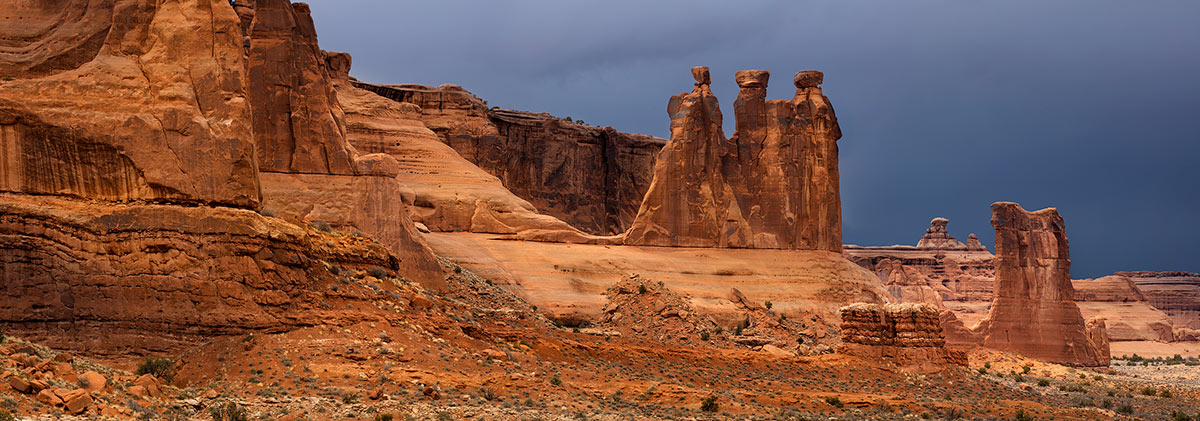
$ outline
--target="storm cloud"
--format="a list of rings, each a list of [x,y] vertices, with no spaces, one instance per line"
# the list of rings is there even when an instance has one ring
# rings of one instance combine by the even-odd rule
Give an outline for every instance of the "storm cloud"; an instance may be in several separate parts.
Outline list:
[[[356,78],[377,83],[458,84],[500,107],[544,112],[628,131],[667,137],[666,104],[669,96],[691,88],[690,66],[711,66],[714,91],[724,103],[727,133],[732,134],[733,72],[746,68],[772,71],[771,98],[791,97],[791,74],[809,68],[825,72],[824,90],[835,106],[845,136],[840,142],[845,241],[862,245],[914,244],[933,216],[949,217],[951,233],[961,239],[975,231],[986,245],[992,244],[989,203],[1014,200],[1030,210],[1056,206],[1066,219],[1075,278],[1102,276],[1120,270],[1200,270],[1200,55],[1200,3],[1188,1],[1129,2],[1125,1],[827,1],[698,2],[694,1],[469,1],[311,0],[322,48],[352,53]]]

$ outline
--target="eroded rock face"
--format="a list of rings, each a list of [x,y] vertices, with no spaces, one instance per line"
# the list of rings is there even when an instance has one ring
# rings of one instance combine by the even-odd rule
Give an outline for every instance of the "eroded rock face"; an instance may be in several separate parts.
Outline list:
[[[1119,272],[1115,275],[1129,277],[1147,297],[1152,305],[1168,314],[1176,327],[1192,329],[1200,329],[1200,274],[1185,272],[1160,272],[1138,271],[1136,272]]]
[[[1171,342],[1175,340],[1172,323],[1166,314],[1150,305],[1147,298],[1131,279],[1121,276],[1107,276],[1095,279],[1072,280],[1075,300],[1085,319],[1102,318],[1106,320],[1106,329],[1109,341],[1150,341]]]
[[[817,85],[821,78],[819,72],[803,72],[796,77],[797,92],[792,100],[765,100],[769,72],[759,70],[739,71],[735,77],[741,89],[735,105],[737,132],[728,140],[721,129],[722,116],[716,97],[711,94],[706,68],[695,68],[692,73],[697,82],[694,91],[673,96],[667,109],[671,119],[671,139],[660,154],[655,166],[655,178],[625,239],[626,244],[673,246],[773,248],[841,251],[841,222],[836,140],[842,136],[831,106]]]
[[[347,77],[334,80],[339,100],[347,115],[347,136],[358,151],[391,157],[397,165],[395,177],[402,187],[402,197],[413,219],[436,231],[463,231],[502,234],[514,234],[528,231],[557,233],[559,237],[582,238],[584,234],[559,219],[539,213],[534,206],[506,189],[500,180],[464,159],[424,124],[422,109],[413,103],[392,100],[356,86],[373,86],[353,83]],[[337,59],[344,62],[337,67],[349,66],[349,60]]]
[[[7,329],[51,346],[103,354],[142,353],[182,349],[208,335],[283,330],[335,321],[376,320],[371,303],[353,294],[342,295],[328,289],[339,281],[326,264],[362,270],[377,266],[395,273],[400,263],[388,250],[367,238],[326,236],[252,211],[220,207],[106,204],[45,196],[0,194],[0,299],[0,317]],[[321,303],[352,303],[355,309],[326,310]]]
[[[355,82],[355,86],[395,101],[417,106],[419,120],[463,158],[499,179],[504,187],[533,206],[536,211],[562,220],[587,233],[605,235],[621,233],[631,224],[651,180],[655,156],[666,141],[652,136],[619,132],[609,127],[604,128],[581,124],[545,114],[488,108],[484,101],[458,86],[444,85],[436,88],[418,85],[377,85]],[[452,229],[469,230],[461,225]]]
[[[977,330],[982,335],[982,344],[991,348],[1013,352],[1049,362],[1083,366],[1105,366],[1110,362],[1105,334],[1094,330],[1103,330],[1103,321],[1086,323],[1074,299],[1074,291],[1070,279],[1069,249],[1063,219],[1053,207],[1030,213],[1011,201],[992,204],[992,224],[996,231],[996,278],[995,297],[990,311]]]
[[[110,200],[146,200],[214,204],[256,208],[260,199],[249,107],[245,93],[246,75],[238,18],[225,0],[195,0],[160,4],[146,0],[117,0],[82,2],[38,2],[22,0],[0,7],[0,75],[12,80],[0,81],[0,191],[64,195]]]
[[[354,157],[356,153],[345,138],[344,114],[336,98],[325,54],[318,46],[316,30],[308,7],[305,3],[292,3],[288,0],[254,0],[246,2],[250,11],[243,13],[243,19],[249,19],[247,32],[249,75],[249,93],[253,115],[253,130],[258,143],[258,156],[261,169],[268,172],[335,174],[349,175],[355,173]]]
[[[927,304],[889,304],[885,305],[858,303],[840,308],[842,343],[837,352],[867,358],[889,360],[906,369],[919,372],[935,372],[944,369],[951,363],[964,365],[965,359],[957,355],[952,357],[945,347],[946,342],[943,336],[939,310]]]

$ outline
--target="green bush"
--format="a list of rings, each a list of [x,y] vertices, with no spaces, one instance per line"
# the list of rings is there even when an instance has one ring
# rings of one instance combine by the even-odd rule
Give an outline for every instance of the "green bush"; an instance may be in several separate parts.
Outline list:
[[[1031,366],[1027,365],[1023,365],[1025,366],[1022,366],[1022,374],[1029,374],[1031,370]]]
[[[321,220],[316,220],[312,222],[313,228],[319,231],[327,233],[331,232],[331,228],[330,224],[325,221]]]
[[[1134,412],[1132,405],[1128,403],[1123,403],[1117,407],[1116,412],[1128,415]]]
[[[1039,385],[1037,386],[1045,387],[1050,385],[1050,384],[1049,380],[1045,379],[1040,379],[1037,384]]]
[[[378,414],[372,419],[375,421],[393,421],[394,417],[392,414]]]
[[[170,372],[173,365],[173,360],[148,357],[137,367],[136,374],[140,375],[150,374],[159,379],[168,380],[170,379]]]
[[[700,409],[705,412],[714,412],[718,411],[719,407],[717,403],[717,396],[711,395],[703,399]]]
[[[1034,420],[1034,416],[1027,414],[1021,407],[1016,411],[1014,419],[1018,421],[1030,421]]]
[[[825,397],[824,399],[826,403],[834,407],[839,408],[843,408],[844,404],[842,403],[838,397]]]
[[[1141,390],[1141,394],[1148,396],[1153,396],[1157,395],[1157,391],[1155,388],[1147,386]]]
[[[386,269],[380,266],[373,266],[367,270],[369,275],[378,279],[382,279],[388,275],[388,273]]]
[[[701,340],[706,341],[710,340],[710,336],[709,332],[705,331],[704,331],[700,333],[700,336]]]

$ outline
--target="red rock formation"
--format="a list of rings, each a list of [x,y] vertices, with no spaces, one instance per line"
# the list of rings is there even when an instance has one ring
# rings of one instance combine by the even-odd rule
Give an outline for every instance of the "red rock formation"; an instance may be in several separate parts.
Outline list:
[[[795,78],[797,90],[793,100],[765,100],[768,72],[759,70],[738,72],[737,81],[741,89],[735,108],[738,131],[728,140],[721,130],[721,113],[716,99],[709,89],[707,68],[693,68],[697,86],[692,92],[673,96],[667,111],[671,117],[672,139],[660,153],[655,168],[655,179],[625,240],[626,244],[677,246],[730,247],[841,250],[841,222],[836,140],[842,137],[832,109],[819,87],[821,72],[799,72]]]
[[[1200,274],[1184,272],[1159,272],[1137,271],[1135,272],[1117,272],[1116,275],[1130,278],[1147,297],[1152,305],[1168,314],[1176,327],[1192,329],[1200,329]]]
[[[418,106],[420,120],[465,159],[498,178],[508,190],[532,204],[535,210],[562,220],[585,232],[603,235],[621,233],[631,224],[651,179],[655,157],[666,140],[651,136],[618,132],[610,127],[600,128],[553,117],[548,114],[523,112],[494,108],[489,110],[483,100],[458,86],[446,85],[435,88],[418,85],[375,85],[358,82],[354,85],[393,100]],[[464,225],[452,228],[468,230]]]
[[[315,28],[308,6],[302,2],[293,4],[288,0],[253,0],[248,2],[252,12],[242,14],[251,21],[242,24],[248,28],[249,97],[253,116],[253,127],[258,146],[259,165],[264,172],[315,173],[328,174],[355,174],[354,151],[345,138],[344,116],[336,97],[324,52],[319,48]]]
[[[965,358],[961,355],[951,353],[945,347],[946,342],[943,336],[939,310],[927,304],[893,304],[883,305],[858,303],[840,308],[842,343],[837,352],[843,354],[890,361],[906,370],[925,373],[941,371],[951,364],[965,365]]]
[[[334,82],[339,100],[347,114],[347,137],[358,150],[388,157],[396,164],[394,177],[403,187],[403,202],[407,204],[413,218],[435,231],[460,231],[514,234],[525,232],[553,233],[560,238],[582,238],[584,234],[552,216],[539,214],[534,206],[506,189],[499,180],[461,157],[422,122],[422,109],[413,103],[390,100],[351,83],[345,71],[338,71]],[[330,53],[331,66],[348,71],[350,62],[348,57]]]
[[[219,204],[255,208],[260,198],[249,110],[245,93],[246,73],[237,18],[226,1],[210,0],[158,4],[145,0],[113,0],[97,2],[20,2],[2,7],[0,30],[0,118],[0,191],[68,195],[109,200],[146,200]]]
[[[1110,360],[1102,322],[1086,323],[1074,301],[1074,292],[1069,275],[1070,263],[1068,246],[1063,219],[1053,207],[1030,213],[1015,203],[999,202],[992,205],[992,224],[996,230],[996,294],[990,312],[977,329],[982,336],[982,344],[991,348],[1013,352],[1053,363],[1086,366],[1106,366]]]
[[[102,338],[98,351],[131,347],[146,352],[209,334],[282,329],[330,320],[321,303],[342,300],[325,296],[323,282],[334,276],[324,261],[350,268],[378,266],[436,288],[444,282],[438,263],[413,233],[401,203],[393,165],[378,157],[338,158],[327,147],[340,141],[324,129],[339,126],[336,103],[308,97],[276,117],[304,119],[322,129],[295,124],[281,143],[274,132],[263,132],[261,152],[271,154],[282,148],[290,161],[286,171],[362,172],[366,177],[320,173],[324,179],[287,184],[311,196],[274,194],[265,201],[307,200],[325,216],[335,212],[345,226],[365,232],[394,249],[389,252],[367,237],[325,236],[314,239],[301,227],[253,213],[262,201],[251,110],[271,110],[279,98],[255,105],[255,79],[269,74],[277,82],[329,87],[325,53],[316,50],[315,62],[305,55],[316,46],[304,6],[265,0],[238,15],[227,0],[158,1],[116,0],[70,5],[80,9],[52,11],[47,2],[21,2],[16,9],[37,16],[29,25],[0,25],[0,67],[6,72],[0,84],[0,281],[0,318],[13,329],[55,343],[79,348]],[[55,27],[107,33],[99,48],[63,34]],[[247,55],[241,17],[262,25],[249,36],[250,51]],[[247,57],[267,68],[248,71]]]
[[[1167,315],[1151,306],[1147,298],[1129,278],[1121,276],[1108,276],[1095,279],[1072,280],[1075,300],[1085,319],[1102,318],[1106,320],[1106,329],[1109,341],[1152,341],[1171,342],[1175,340],[1172,324]]]
[[[48,196],[0,194],[0,316],[6,330],[52,346],[98,353],[133,354],[181,349],[209,335],[282,330],[328,322],[378,319],[369,302],[356,295],[343,295],[329,289],[352,269],[365,270],[378,266],[396,274],[400,263],[389,251],[367,238],[326,236],[251,211],[228,208],[86,202]],[[353,303],[353,309],[325,310],[325,305]],[[339,276],[330,271],[333,264],[341,268]]]

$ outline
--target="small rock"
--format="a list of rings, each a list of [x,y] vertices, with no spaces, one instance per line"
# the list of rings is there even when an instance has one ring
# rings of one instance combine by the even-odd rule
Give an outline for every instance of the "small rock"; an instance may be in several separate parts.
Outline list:
[[[433,387],[428,386],[424,389],[423,393],[426,397],[432,400],[440,400],[441,396],[439,391]]]
[[[162,392],[157,378],[150,374],[146,374],[137,378],[134,382],[135,385],[144,387],[147,394],[151,397],[158,398],[162,396]]]
[[[74,358],[71,354],[67,353],[60,353],[54,357],[53,361],[60,363],[68,363],[72,362]]]
[[[39,402],[51,406],[58,406],[63,404],[62,399],[58,396],[50,389],[44,389],[38,393],[35,399]]]
[[[91,395],[85,389],[77,389],[70,392],[67,397],[64,398],[66,411],[71,414],[80,414],[86,410],[93,402]]]
[[[142,398],[149,398],[149,393],[145,387],[136,385],[134,386],[127,387],[127,391],[130,395]]]
[[[771,344],[767,344],[762,347],[762,351],[774,356],[779,357],[787,357],[791,356],[791,353],[783,349]]]
[[[487,358],[499,360],[504,360],[508,358],[507,354],[501,351],[489,348],[481,351],[481,355]]]
[[[367,395],[370,400],[379,400],[383,395],[384,391],[383,387],[380,387],[375,389]]]
[[[17,377],[13,376],[8,378],[8,384],[17,392],[26,394],[31,393],[32,388],[29,383]]]
[[[97,408],[100,416],[105,417],[110,417],[115,418],[121,416],[121,411],[107,405],[101,404],[97,406]]]

